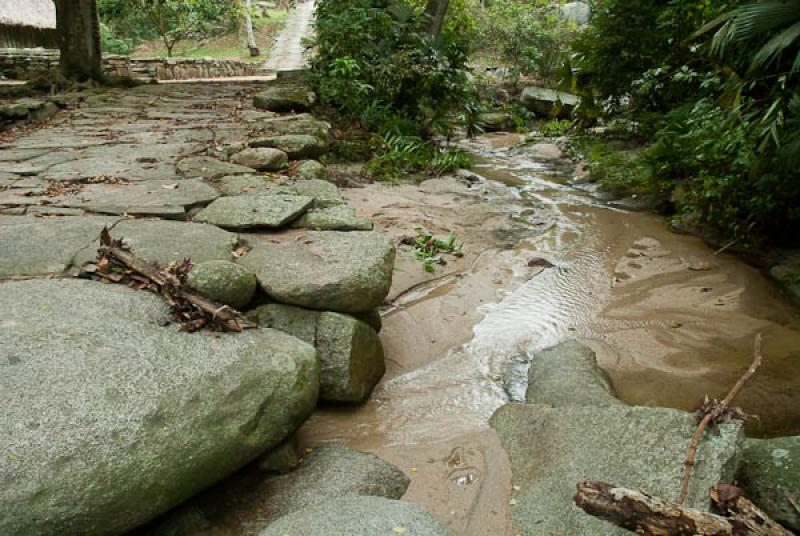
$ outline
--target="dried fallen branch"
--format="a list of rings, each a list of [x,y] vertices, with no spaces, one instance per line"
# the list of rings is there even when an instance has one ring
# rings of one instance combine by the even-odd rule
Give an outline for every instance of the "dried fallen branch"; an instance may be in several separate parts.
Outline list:
[[[732,500],[718,503],[732,516],[726,517],[683,506],[639,491],[623,488],[618,488],[603,482],[586,481],[578,485],[578,490],[574,500],[577,505],[589,514],[605,520],[642,536],[793,536],[790,532],[772,520],[751,503],[740,496]]]
[[[191,261],[174,262],[163,268],[157,263],[140,259],[124,244],[122,239],[113,239],[105,227],[100,238],[101,243],[96,262],[84,265],[82,275],[91,276],[115,283],[125,283],[133,287],[159,294],[166,299],[183,331],[193,332],[204,327],[215,331],[240,331],[258,326],[245,319],[242,314],[231,307],[214,302],[189,290],[185,283],[186,276],[192,267]]]
[[[751,365],[721,402],[714,401],[706,404],[701,409],[702,418],[696,430],[684,463],[684,474],[680,491],[677,500],[677,504],[684,504],[688,492],[689,482],[695,461],[698,448],[707,427],[711,424],[716,424],[728,417],[730,406],[743,387],[761,366],[763,359],[761,352],[762,337],[760,333],[755,337],[754,350],[754,358]]]

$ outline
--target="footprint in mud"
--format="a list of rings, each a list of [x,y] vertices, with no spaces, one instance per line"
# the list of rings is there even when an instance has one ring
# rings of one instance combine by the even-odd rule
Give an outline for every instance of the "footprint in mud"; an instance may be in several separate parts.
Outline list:
[[[680,271],[686,269],[688,265],[684,260],[676,256],[659,241],[650,237],[644,237],[635,241],[618,263],[614,270],[614,285],[620,285],[635,282],[660,275]]]
[[[464,451],[462,447],[455,447],[444,461],[448,467],[454,467],[454,469],[447,474],[447,479],[457,485],[462,487],[472,485],[479,481],[481,475],[477,467],[469,466],[464,466],[465,460]]]

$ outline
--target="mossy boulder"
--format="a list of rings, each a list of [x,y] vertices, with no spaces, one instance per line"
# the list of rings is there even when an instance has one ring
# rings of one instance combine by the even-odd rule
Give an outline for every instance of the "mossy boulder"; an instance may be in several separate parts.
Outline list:
[[[260,137],[251,139],[250,142],[251,147],[260,148],[270,148],[284,152],[292,160],[313,159],[322,156],[327,150],[327,144],[321,139],[315,136],[304,134],[285,134],[287,135]]]
[[[288,162],[289,158],[286,152],[274,148],[253,146],[253,148],[249,148],[235,154],[231,157],[231,161],[236,164],[244,166],[260,171],[277,171],[283,168]]]
[[[486,132],[491,132],[506,131],[514,127],[514,121],[511,115],[507,112],[486,112],[479,115],[480,124]]]
[[[302,241],[294,240],[278,243],[258,237],[249,237],[252,249],[240,262],[255,271],[262,289],[277,302],[314,309],[351,313],[367,312],[383,304],[391,285],[395,253],[395,248],[381,233],[372,232],[307,231]]]
[[[212,300],[229,306],[235,309],[243,309],[250,303],[257,287],[257,281],[254,273],[244,267],[229,261],[211,261],[195,265],[187,276],[187,284],[202,295]]]
[[[302,86],[275,86],[255,95],[253,101],[254,106],[259,109],[280,113],[297,112],[308,112],[316,100],[316,97],[313,92]]]
[[[580,98],[571,94],[551,89],[538,87],[528,87],[523,92],[520,98],[521,104],[541,117],[552,118],[565,118],[569,117],[580,102]]]
[[[307,180],[311,179],[326,180],[328,175],[326,166],[315,160],[307,160],[298,164],[298,165],[295,171],[295,175],[298,180]]]
[[[795,436],[762,440],[758,439],[748,439],[745,444],[742,462],[737,475],[737,483],[744,488],[748,497],[774,519],[794,531],[800,531],[800,513],[787,497],[792,496],[796,501],[800,496],[800,436]]]
[[[320,399],[333,402],[361,402],[366,399],[385,372],[385,363],[382,345],[374,329],[364,322],[352,316],[333,312],[319,312],[285,305],[269,304],[258,308],[255,313],[260,325],[284,331],[316,347],[321,364],[320,387]]]

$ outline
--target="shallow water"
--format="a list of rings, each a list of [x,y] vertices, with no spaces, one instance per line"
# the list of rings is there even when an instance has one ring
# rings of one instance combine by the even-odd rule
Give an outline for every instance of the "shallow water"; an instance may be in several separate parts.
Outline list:
[[[474,434],[489,434],[487,420],[499,406],[524,394],[525,363],[535,351],[571,338],[581,339],[597,350],[599,364],[608,371],[618,395],[628,403],[695,410],[706,396],[722,398],[752,360],[752,342],[757,332],[764,333],[764,366],[736,400],[745,412],[758,416],[747,424],[750,435],[768,436],[800,432],[800,315],[782,296],[777,287],[754,268],[726,253],[717,255],[697,238],[670,233],[661,217],[615,209],[572,182],[567,161],[542,159],[535,148],[508,148],[515,136],[489,136],[468,145],[480,160],[474,171],[485,179],[479,185],[488,204],[496,196],[515,199],[509,217],[525,225],[511,236],[497,236],[498,246],[479,255],[468,270],[423,284],[402,295],[385,313],[384,345],[389,349],[407,347],[412,330],[392,330],[393,323],[415,321],[419,326],[431,319],[430,302],[437,302],[435,322],[471,322],[472,338],[425,361],[409,351],[386,352],[390,370],[367,404],[357,408],[329,408],[318,411],[300,433],[305,444],[336,442],[377,453],[412,473],[412,499],[422,503],[460,534],[479,534],[473,519],[492,509],[484,497],[471,497],[471,507],[449,512],[451,487],[489,486],[493,478],[509,478],[495,447],[474,447],[483,454],[483,467],[463,468],[419,481],[414,487],[416,464],[442,462],[430,453],[469,448]],[[504,282],[491,299],[477,307],[477,322],[459,319],[459,306],[471,282]],[[539,257],[550,265],[528,279],[522,268]]]

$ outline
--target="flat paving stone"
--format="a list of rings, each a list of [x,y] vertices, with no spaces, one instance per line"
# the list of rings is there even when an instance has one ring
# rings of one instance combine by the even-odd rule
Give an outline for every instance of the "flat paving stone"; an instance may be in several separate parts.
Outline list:
[[[116,239],[123,238],[137,256],[150,261],[156,261],[163,265],[173,261],[180,261],[189,257],[195,263],[219,260],[232,260],[232,252],[238,241],[238,235],[223,230],[211,225],[161,220],[122,220],[111,229],[111,236]],[[75,265],[79,266],[96,258],[96,251],[99,246],[99,234],[90,245],[82,249],[75,257]]]
[[[88,184],[78,195],[58,200],[58,203],[66,206],[104,214],[120,214],[155,216],[171,219],[184,219],[186,207],[206,204],[218,198],[220,194],[212,187],[197,179],[170,181],[149,181],[131,184]]]
[[[256,172],[255,169],[223,161],[211,157],[201,156],[186,158],[180,161],[177,166],[178,171],[184,176],[190,178],[204,178],[213,179],[229,175],[244,174],[252,174]]]
[[[112,226],[117,220],[113,218],[101,217],[74,217],[54,218],[10,217],[0,219],[0,249],[3,253],[0,257],[0,277],[25,276],[34,276],[65,272],[73,263],[78,252],[97,239],[105,226]]]
[[[281,194],[291,194],[296,193],[289,188],[284,187],[276,182],[268,176],[258,175],[237,175],[235,176],[226,176],[214,181],[214,184],[223,195],[231,196],[246,195]]]
[[[313,197],[286,195],[243,195],[245,196],[223,197],[214,202],[195,216],[193,221],[209,223],[225,228],[233,229],[278,228],[287,224],[310,208],[314,201]]]

